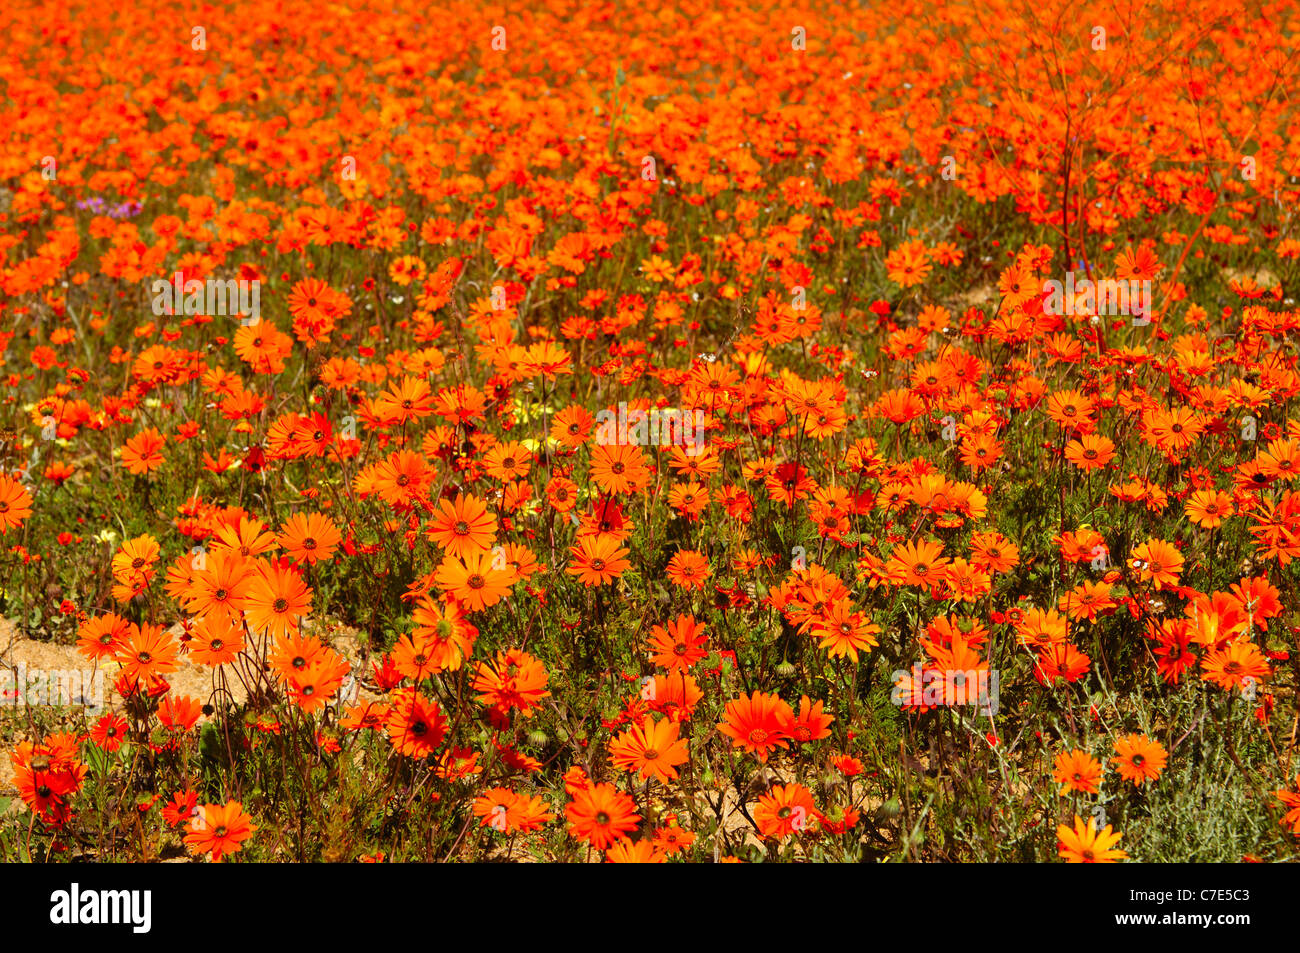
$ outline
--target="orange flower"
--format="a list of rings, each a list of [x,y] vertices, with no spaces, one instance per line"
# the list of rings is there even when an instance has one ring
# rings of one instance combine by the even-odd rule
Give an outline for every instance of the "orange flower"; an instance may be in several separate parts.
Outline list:
[[[276,538],[262,520],[241,515],[236,523],[228,523],[219,527],[212,542],[214,551],[224,549],[234,551],[245,557],[257,556],[272,551],[276,546]]]
[[[851,598],[838,599],[829,609],[825,618],[812,621],[811,633],[820,639],[819,647],[827,649],[831,657],[841,657],[847,655],[855,665],[859,660],[858,650],[868,652],[879,643],[875,637],[881,630],[880,626],[873,624],[866,613],[853,611]]]
[[[299,673],[304,671],[319,660],[324,651],[324,646],[316,637],[296,631],[274,638],[269,662],[272,668],[283,681],[290,682]]]
[[[161,676],[174,671],[180,666],[177,658],[179,646],[173,637],[165,633],[162,626],[132,624],[128,635],[117,651],[116,658],[122,665],[123,676],[131,683],[153,682]]]
[[[550,430],[550,437],[568,449],[575,449],[585,443],[590,436],[595,424],[595,418],[590,412],[578,405],[570,405],[559,412],[552,420]]]
[[[619,547],[616,540],[604,535],[596,536],[580,536],[569,551],[573,557],[572,564],[565,569],[566,573],[577,576],[585,586],[604,585],[617,579],[631,565],[625,558],[631,551]]]
[[[1090,418],[1094,408],[1093,401],[1076,390],[1065,390],[1053,394],[1048,398],[1046,408],[1049,417],[1061,427],[1081,433],[1089,433],[1095,426]]]
[[[321,513],[299,514],[291,515],[284,524],[275,541],[295,560],[312,565],[316,563],[329,560],[343,538],[333,521]]]
[[[1152,538],[1132,551],[1130,561],[1131,567],[1138,572],[1140,581],[1153,581],[1157,590],[1177,585],[1184,563],[1184,558],[1173,545],[1162,540]]]
[[[1068,636],[1068,622],[1055,610],[1043,610],[1032,607],[1024,610],[1021,620],[1015,626],[1018,639],[1020,645],[1041,650],[1055,644],[1064,643]]]
[[[1004,573],[1015,567],[1019,561],[1019,549],[999,533],[977,533],[972,536],[971,544],[972,548],[971,564],[990,573]]]
[[[524,478],[529,473],[532,457],[531,452],[521,444],[515,441],[507,441],[496,445],[484,455],[483,462],[484,468],[488,475],[496,479],[504,481]]]
[[[1055,643],[1040,649],[1034,668],[1035,678],[1043,684],[1053,684],[1058,677],[1072,683],[1083,677],[1090,668],[1090,658],[1070,643]]]
[[[635,804],[631,797],[619,791],[611,784],[602,783],[572,792],[573,800],[566,808],[566,817],[569,822],[570,834],[599,850],[605,850],[620,837],[636,829],[641,816],[635,812]]]
[[[472,612],[483,610],[501,601],[510,591],[516,581],[516,574],[508,564],[501,565],[491,552],[484,550],[459,559],[447,555],[436,571],[434,577],[436,584],[467,611]]]
[[[403,677],[411,679],[417,684],[440,670],[437,654],[429,649],[426,636],[412,634],[401,636],[392,649],[391,656],[394,665]]]
[[[685,721],[690,719],[696,706],[703,696],[696,679],[681,669],[670,675],[655,675],[652,683],[646,687],[647,702],[651,710],[666,714],[675,721]]]
[[[237,619],[239,613],[247,604],[257,578],[256,566],[235,549],[214,549],[206,555],[192,559],[190,564],[199,563],[200,567],[192,575],[184,589],[181,602],[189,612],[216,618]]]
[[[761,835],[766,838],[783,838],[792,834],[800,834],[809,830],[813,824],[821,819],[809,790],[798,783],[784,786],[778,785],[760,797],[754,812],[754,820]]]
[[[249,589],[245,606],[245,615],[253,632],[268,632],[276,638],[297,631],[301,618],[310,611],[312,592],[293,569],[278,565],[258,564],[259,574]]]
[[[390,742],[399,753],[411,757],[422,758],[434,752],[443,741],[447,730],[447,720],[436,702],[425,698],[414,689],[400,689],[394,693],[392,706],[388,714],[385,726]]]
[[[539,660],[517,648],[497,653],[493,660],[479,663],[473,685],[480,702],[504,710],[516,708],[526,717],[550,692],[545,688],[548,678],[545,668]]]
[[[667,718],[657,723],[648,715],[640,725],[636,725],[610,742],[610,756],[615,767],[628,771],[636,771],[643,780],[653,777],[665,783],[677,777],[676,766],[689,760],[688,742],[679,739],[679,725]]]
[[[1205,429],[1206,423],[1198,412],[1188,407],[1177,407],[1167,410],[1158,407],[1142,416],[1143,438],[1173,461],[1182,457]]]
[[[750,697],[742,696],[728,703],[725,710],[724,721],[718,724],[719,732],[733,739],[733,745],[758,756],[759,760],[765,762],[771,751],[778,747],[787,748],[794,721],[794,714],[790,706],[775,695],[768,695],[756,690]]]
[[[375,491],[390,505],[401,508],[411,506],[415,501],[423,499],[434,477],[434,472],[422,456],[412,451],[401,451],[392,454],[375,468],[373,479]]]
[[[695,482],[675,485],[669,493],[669,506],[691,520],[697,520],[707,507],[710,499],[709,492],[703,485]]]
[[[1094,434],[1088,434],[1078,439],[1072,440],[1066,445],[1064,453],[1067,460],[1086,472],[1103,468],[1115,457],[1115,445],[1109,438]]]
[[[905,288],[920,284],[925,280],[932,267],[928,260],[927,251],[923,243],[919,241],[908,241],[898,246],[887,255],[885,262],[889,279]]]
[[[675,819],[670,818],[670,823],[655,830],[654,837],[655,844],[659,851],[666,856],[676,855],[689,848],[694,842],[696,838],[695,834],[682,828],[675,823]]]
[[[376,410],[399,425],[404,425],[410,421],[426,417],[433,413],[433,397],[427,382],[418,378],[405,377],[402,381],[383,393],[377,402]]]
[[[789,729],[790,737],[798,743],[805,743],[830,737],[829,725],[835,721],[833,717],[823,711],[824,702],[819,700],[814,703],[806,694],[800,698],[800,708]]]
[[[0,472],[0,534],[6,533],[11,529],[17,528],[31,515],[33,498],[26,488],[9,474]]]
[[[166,730],[183,733],[194,727],[201,713],[202,704],[194,697],[169,694],[160,704],[157,712],[160,723]]]
[[[1146,782],[1155,781],[1163,771],[1167,760],[1167,753],[1163,747],[1143,734],[1131,734],[1118,738],[1115,743],[1115,749],[1117,756],[1111,759],[1123,779],[1139,786]]]
[[[1221,525],[1224,519],[1232,516],[1234,511],[1232,500],[1228,494],[1221,491],[1201,490],[1192,493],[1185,506],[1185,511],[1189,520],[1205,529],[1214,529]]]
[[[1086,824],[1076,814],[1073,829],[1064,825],[1058,826],[1058,855],[1070,863],[1110,863],[1128,858],[1127,852],[1113,847],[1123,836],[1112,831],[1112,827],[1108,824],[1098,833],[1095,818],[1090,818]]]
[[[877,400],[873,408],[873,414],[886,418],[899,427],[926,412],[926,405],[911,389],[899,388],[885,392]]]
[[[288,679],[287,689],[290,699],[306,713],[311,714],[327,705],[338,693],[346,676],[351,668],[350,664],[332,649],[323,648],[314,660],[303,669],[294,671]]]
[[[154,428],[150,428],[125,441],[121,451],[121,460],[131,474],[143,475],[161,467],[164,462],[162,450],[166,442],[162,435]]]
[[[410,635],[413,645],[418,639],[421,643],[421,651],[427,654],[434,671],[447,670],[456,671],[471,654],[478,634],[477,628],[468,622],[458,604],[453,601],[435,601],[425,595],[420,598],[412,616],[415,627]]]
[[[943,581],[948,559],[941,556],[943,544],[922,540],[900,544],[892,553],[886,565],[891,577],[897,584],[906,585],[930,586]]]
[[[521,795],[503,787],[494,787],[483,792],[472,802],[471,809],[475,815],[482,818],[481,825],[506,834],[520,832],[527,833],[535,830],[554,819],[555,815],[549,811],[541,797]]]
[[[489,513],[485,503],[471,494],[458,494],[453,504],[445,499],[438,501],[439,509],[426,529],[426,534],[451,556],[460,558],[484,552],[491,546],[496,532],[496,521]]]
[[[576,505],[578,488],[574,482],[564,477],[554,477],[547,484],[545,492],[548,501],[553,508],[561,514],[569,512]]]
[[[191,633],[193,641],[189,649],[189,655],[196,663],[212,666],[234,663],[239,654],[245,647],[242,625],[231,615],[211,614],[204,617]]]
[[[96,661],[111,658],[130,636],[131,622],[111,612],[88,620],[79,627],[77,648],[80,653],[88,659]]]
[[[665,863],[665,856],[656,841],[643,839],[633,843],[628,837],[622,836],[606,851],[606,863]]]
[[[1273,673],[1263,652],[1252,642],[1240,640],[1228,644],[1223,648],[1209,653],[1201,662],[1203,680],[1210,681],[1226,691],[1239,690],[1245,692],[1258,686]]]
[[[1282,826],[1290,828],[1293,834],[1300,836],[1300,791],[1292,791],[1285,789],[1279,789],[1275,791],[1275,795],[1287,809],[1280,822]],[[1300,788],[1300,775],[1298,775],[1294,783],[1299,790]]]
[[[1095,621],[1100,615],[1116,607],[1117,603],[1110,598],[1111,586],[1105,582],[1095,583],[1085,581],[1062,596],[1058,604],[1060,609],[1072,620],[1080,620]]]
[[[234,348],[237,355],[250,366],[255,373],[273,375],[281,373],[284,369],[286,360],[293,347],[293,339],[263,318],[256,325],[242,326],[234,334]]]
[[[682,614],[665,626],[653,625],[651,631],[650,646],[652,653],[651,659],[656,665],[669,670],[687,670],[707,654],[703,647],[707,641],[703,624],[697,623],[691,614]]]
[[[985,434],[973,434],[961,442],[960,457],[963,463],[977,471],[986,469],[994,465],[1001,455],[1003,450],[1003,444],[992,436]]]
[[[693,550],[679,550],[669,562],[665,570],[668,577],[674,584],[688,590],[703,590],[711,573],[707,558],[700,552]]]
[[[210,854],[213,862],[220,862],[223,857],[238,852],[244,843],[258,828],[251,824],[249,816],[243,813],[241,802],[229,801],[224,805],[210,804],[199,806],[200,813],[191,820],[185,839],[186,847],[195,855]]]
[[[610,443],[598,445],[594,448],[587,476],[606,494],[617,494],[635,492],[649,480],[649,472],[645,466],[644,456],[638,447],[625,444]]]
[[[1295,480],[1300,474],[1300,441],[1289,438],[1270,442],[1266,452],[1261,452],[1256,459],[1259,470],[1267,477],[1289,481]]]
[[[1070,791],[1091,794],[1098,792],[1103,770],[1100,763],[1085,751],[1075,750],[1069,752],[1063,751],[1055,756],[1053,779],[1061,785],[1061,794]]]
[[[147,534],[136,538],[125,541],[118,553],[114,555],[112,562],[113,575],[120,583],[129,584],[136,580],[148,581],[153,577],[155,565],[160,555],[160,549],[157,540]]]

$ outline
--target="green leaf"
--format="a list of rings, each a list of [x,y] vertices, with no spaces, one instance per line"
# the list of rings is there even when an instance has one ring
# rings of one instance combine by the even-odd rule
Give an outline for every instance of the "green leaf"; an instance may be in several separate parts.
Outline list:
[[[104,774],[108,769],[108,753],[98,745],[89,745],[85,752],[85,758],[88,765],[91,769],[92,774]]]

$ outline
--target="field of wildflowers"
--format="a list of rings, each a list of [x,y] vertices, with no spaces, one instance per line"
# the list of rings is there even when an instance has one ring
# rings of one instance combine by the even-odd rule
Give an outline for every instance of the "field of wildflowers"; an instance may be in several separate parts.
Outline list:
[[[172,3],[8,0],[0,15],[0,342],[0,603],[0,861],[502,861],[517,862],[1280,861],[1300,856],[1300,618],[1300,369],[1298,365],[1300,11],[1289,2],[1016,2],[822,4],[546,1],[508,7],[447,0],[229,0],[185,10]]]

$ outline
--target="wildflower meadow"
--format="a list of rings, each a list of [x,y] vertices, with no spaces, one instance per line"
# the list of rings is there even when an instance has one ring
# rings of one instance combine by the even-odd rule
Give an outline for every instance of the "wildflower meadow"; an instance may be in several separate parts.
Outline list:
[[[547,0],[506,6],[447,0],[227,0],[205,3],[8,0],[0,11],[0,696],[0,861],[16,864],[363,862],[553,863],[1272,862],[1300,860],[1300,366],[1300,140],[1300,8],[1289,2],[1007,0],[820,4]]]

